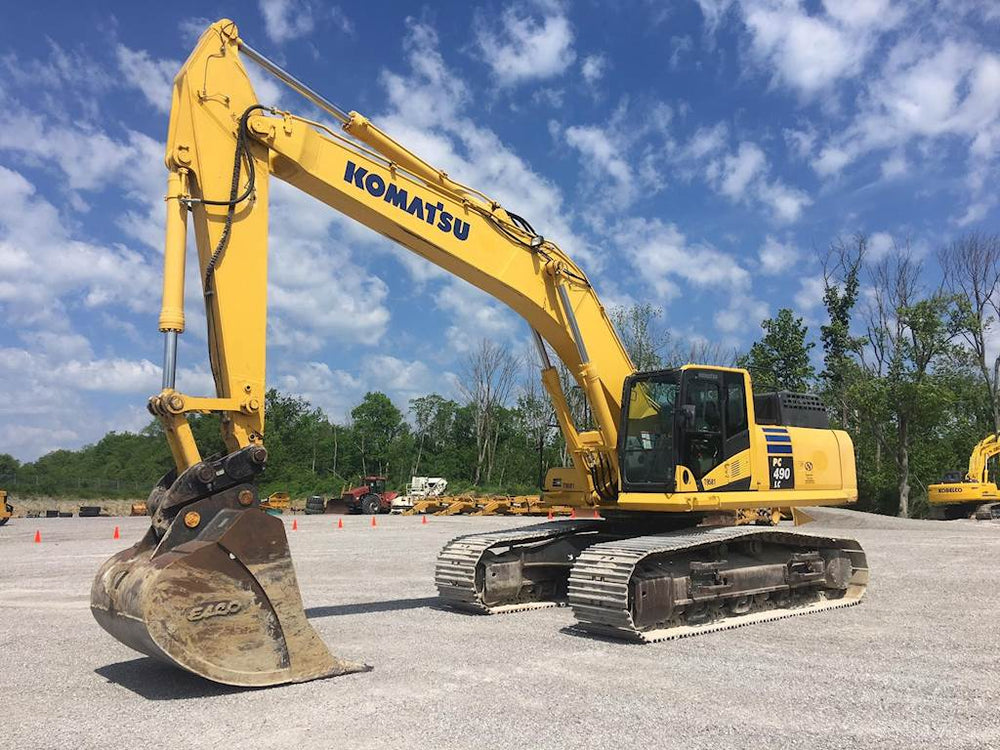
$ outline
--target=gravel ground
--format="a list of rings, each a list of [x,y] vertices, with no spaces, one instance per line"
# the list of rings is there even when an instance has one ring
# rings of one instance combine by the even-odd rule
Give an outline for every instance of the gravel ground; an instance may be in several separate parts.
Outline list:
[[[525,523],[505,518],[445,518],[381,517],[375,530],[363,518],[347,517],[341,531],[332,517],[298,517],[299,530],[289,533],[307,613],[335,654],[375,665],[373,672],[317,682],[252,691],[219,687],[134,653],[100,630],[88,611],[91,576],[106,557],[140,538],[147,523],[141,518],[15,520],[0,530],[0,670],[3,700],[0,748],[96,748],[169,747],[314,748],[712,748],[1000,748],[1000,653],[995,647],[1000,607],[1000,523],[891,521],[846,511],[826,511],[806,529],[833,533],[841,527],[864,544],[873,574],[863,605],[672,642],[641,646],[594,640],[564,632],[574,619],[564,608],[493,617],[459,615],[434,608],[433,563],[438,550],[451,536]],[[115,524],[122,526],[121,541],[111,539]]]

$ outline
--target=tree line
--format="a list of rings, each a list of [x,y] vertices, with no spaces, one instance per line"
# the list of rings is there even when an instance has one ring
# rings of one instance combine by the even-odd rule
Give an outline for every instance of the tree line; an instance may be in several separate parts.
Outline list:
[[[688,342],[667,334],[662,309],[646,302],[611,310],[611,318],[639,371],[696,363],[743,366],[750,371],[756,392],[782,390],[819,392],[828,406],[833,425],[851,433],[856,449],[861,510],[919,516],[926,510],[926,486],[949,470],[965,466],[970,448],[986,434],[1000,429],[1000,357],[994,344],[1000,311],[1000,237],[970,232],[941,250],[936,257],[940,274],[936,284],[926,283],[931,273],[904,242],[883,257],[873,258],[866,235],[837,240],[820,253],[823,285],[822,318],[811,327],[789,307],[761,323],[761,337],[744,353],[699,338]],[[272,389],[266,394],[268,464],[261,481],[262,492],[289,491],[293,496],[332,495],[369,474],[386,475],[394,488],[402,489],[411,475],[444,476],[454,491],[536,493],[547,468],[565,465],[568,458],[533,357],[484,339],[465,359],[459,371],[455,399],[433,393],[410,400],[405,413],[383,392],[369,391],[341,425],[301,398]],[[173,464],[160,426],[155,421],[139,433],[112,433],[79,451],[59,450],[25,464],[0,453],[0,484],[19,492],[73,496],[136,495],[134,486],[152,486]],[[190,418],[197,441],[206,455],[224,452],[215,417],[196,415]],[[584,430],[592,424],[585,397],[564,367],[559,371],[575,422]],[[104,483],[92,486],[80,478],[102,479]]]

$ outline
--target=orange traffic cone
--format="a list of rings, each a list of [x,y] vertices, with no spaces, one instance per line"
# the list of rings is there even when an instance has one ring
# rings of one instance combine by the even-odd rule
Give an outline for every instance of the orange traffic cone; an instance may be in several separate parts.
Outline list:
[[[422,525],[426,525],[428,523],[426,514],[425,516],[424,514],[422,517]]]
[[[375,515],[372,515],[371,522],[371,527],[376,527],[377,525],[376,519]]]
[[[548,511],[547,520],[552,520],[554,519],[553,512],[550,510]]]
[[[599,511],[596,507],[593,512],[593,517],[596,518],[601,518]]]
[[[298,530],[298,528],[297,519],[293,519],[292,530],[294,531]]]
[[[42,539],[41,538],[40,530],[36,530],[36,532],[34,538],[34,543],[41,543]]]
[[[571,508],[570,516],[568,516],[572,519],[575,519],[576,517],[576,512],[574,507],[572,510]]]
[[[343,520],[341,517],[338,521],[337,528],[340,529],[344,528],[343,521]]]
[[[120,531],[119,526],[116,525],[114,528],[113,537],[114,540],[119,540],[120,538]]]

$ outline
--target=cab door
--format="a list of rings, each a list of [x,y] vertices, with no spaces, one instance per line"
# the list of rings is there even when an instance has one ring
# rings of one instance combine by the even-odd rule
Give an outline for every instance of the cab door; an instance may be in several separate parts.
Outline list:
[[[684,415],[679,424],[679,463],[690,470],[699,489],[735,490],[748,488],[748,481],[731,482],[732,478],[749,474],[749,457],[745,460],[746,466],[741,466],[742,458],[731,462],[750,448],[750,439],[745,380],[742,372],[706,369],[686,369],[682,391],[682,408]],[[725,472],[714,471],[728,462],[732,463]],[[714,475],[706,482],[708,475]]]

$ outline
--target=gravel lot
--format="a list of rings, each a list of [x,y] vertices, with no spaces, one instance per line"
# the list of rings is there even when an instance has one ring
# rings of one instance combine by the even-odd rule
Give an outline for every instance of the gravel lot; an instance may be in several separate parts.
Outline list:
[[[216,686],[137,654],[113,640],[93,621],[88,608],[90,581],[103,559],[142,536],[146,518],[16,519],[0,530],[0,667],[3,701],[0,748],[238,747],[243,748],[712,748],[1000,748],[1000,651],[996,646],[1000,617],[1000,523],[883,520],[847,511],[822,511],[811,529],[854,536],[865,546],[873,580],[863,605],[662,644],[639,646],[594,640],[562,632],[574,619],[567,608],[492,617],[463,616],[434,608],[433,565],[438,549],[454,535],[526,523],[505,518],[447,518],[381,517],[375,530],[361,517],[345,517],[346,529],[336,530],[336,517],[298,516],[299,530],[289,534],[307,611],[320,634],[338,655],[374,664],[374,672],[291,686],[247,691]],[[114,525],[121,525],[121,541],[111,539]],[[44,541],[32,543],[37,528]]]

